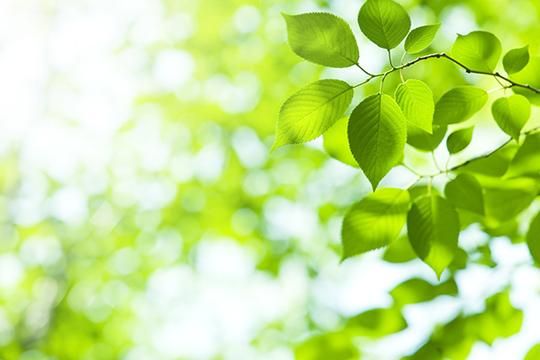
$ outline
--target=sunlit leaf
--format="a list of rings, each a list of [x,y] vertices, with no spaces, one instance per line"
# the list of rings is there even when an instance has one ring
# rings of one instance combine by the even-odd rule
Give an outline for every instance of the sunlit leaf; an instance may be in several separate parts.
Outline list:
[[[516,73],[511,75],[510,79],[518,83],[523,84],[529,85],[535,89],[540,90],[540,56],[532,55],[529,60],[527,64],[523,69]],[[520,94],[528,98],[531,103],[536,106],[540,106],[540,94],[534,92],[528,89],[516,86],[512,87],[512,89],[516,94]]]
[[[535,360],[540,359],[540,344],[536,344],[538,345],[533,346],[528,352],[525,357],[524,360]]]
[[[349,147],[347,130],[349,118],[343,118],[339,120],[329,129],[323,134],[324,148],[327,153],[334,158],[344,163],[357,168],[360,167],[354,158]]]
[[[330,359],[341,360],[357,360],[359,356],[358,349],[351,343],[350,336],[337,332],[339,333],[331,333],[311,338],[295,350],[295,360],[326,360]]]
[[[412,54],[420,52],[428,47],[433,41],[441,24],[442,23],[437,23],[437,24],[421,26],[412,30],[408,35],[405,41],[404,45],[406,52]]]
[[[526,235],[526,241],[531,255],[534,260],[537,264],[540,264],[540,213],[538,213],[533,219],[530,224],[529,228]]]
[[[460,167],[457,171],[459,172],[468,171],[480,174],[497,177],[503,176],[511,162],[518,149],[517,144],[515,143],[511,143],[495,151],[488,156],[479,157],[471,160],[464,166]]]
[[[357,336],[383,337],[406,329],[408,325],[401,313],[399,309],[394,307],[386,309],[382,308],[372,309],[358,315],[350,319],[344,330],[350,332],[352,335]]]
[[[402,263],[410,261],[417,258],[416,254],[412,248],[409,241],[407,237],[401,237],[395,241],[390,244],[384,253],[383,260],[392,263]]]
[[[511,303],[507,292],[496,294],[486,300],[486,308],[485,312],[471,316],[471,324],[476,324],[476,330],[480,339],[490,346],[497,337],[508,337],[517,333],[521,327],[523,319],[523,311],[514,308]]]
[[[466,148],[471,142],[474,128],[473,126],[467,128],[454,131],[455,132],[451,133],[447,139],[447,148],[450,154],[455,154],[460,152]]]
[[[511,162],[505,176],[507,178],[522,176],[536,176],[540,171],[540,133],[536,133],[527,136],[525,140],[518,150]]]
[[[456,207],[472,211],[484,215],[484,199],[481,185],[475,177],[467,173],[462,173],[446,184],[444,193],[447,199]]]
[[[517,141],[519,141],[520,132],[523,128],[529,119],[531,114],[531,105],[527,98],[521,95],[516,94],[509,97],[502,97],[493,102],[491,110],[494,119],[503,132],[509,135]]]
[[[352,153],[366,176],[375,189],[383,177],[399,162],[402,157],[407,137],[406,120],[395,100],[386,94],[374,94],[365,99],[355,108],[350,117],[348,128],[349,142]]]
[[[442,126],[435,124],[433,126],[433,133],[431,134],[423,130],[416,126],[409,123],[408,126],[408,132],[407,143],[412,146],[421,151],[428,152],[435,150],[443,140],[447,131],[447,126]]]
[[[458,34],[458,36],[452,47],[451,53],[453,58],[471,70],[490,73],[494,71],[502,51],[502,46],[500,40],[492,33],[484,31],[474,31],[466,35],[462,35]]]
[[[315,82],[304,87],[287,99],[281,108],[278,118],[276,136],[272,151],[284,145],[300,143],[312,140],[318,137],[334,124],[343,114],[351,102],[353,96],[352,87],[348,84],[340,80],[336,80],[328,79]]]
[[[472,86],[460,86],[452,89],[444,94],[435,105],[434,123],[442,125],[446,125],[464,122],[469,119],[485,105],[488,99],[488,95],[486,91],[480,88]]]
[[[362,6],[358,15],[358,21],[361,31],[365,36],[379,47],[390,50],[398,46],[409,32],[411,25],[411,21],[409,15],[401,5],[392,0],[367,0]]]
[[[329,13],[309,13],[297,15],[292,15],[282,14],[286,22],[287,26],[288,41],[291,48],[296,54],[305,59],[314,63],[326,66],[339,68],[348,67],[357,63],[359,58],[359,49],[355,38],[349,25],[341,18]]]
[[[458,291],[455,281],[452,279],[438,285],[433,285],[422,279],[414,278],[406,281],[400,284],[390,291],[390,295],[393,297],[395,304],[401,307],[407,304],[411,304],[430,301],[440,295],[457,295]]]
[[[430,88],[422,81],[414,79],[410,79],[396,87],[395,95],[395,99],[401,108],[406,119],[411,123],[426,131],[431,134],[434,110],[434,104],[433,95]]]
[[[529,45],[526,45],[525,47],[513,49],[509,51],[504,55],[503,60],[503,66],[506,72],[509,74],[517,73],[521,70],[528,64],[530,56],[529,55]]]

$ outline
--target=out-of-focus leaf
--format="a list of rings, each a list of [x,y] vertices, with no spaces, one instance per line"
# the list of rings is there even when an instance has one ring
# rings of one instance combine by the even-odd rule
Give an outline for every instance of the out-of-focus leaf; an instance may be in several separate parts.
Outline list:
[[[343,118],[339,120],[329,129],[323,134],[323,142],[325,151],[334,158],[348,165],[358,168],[359,166],[352,153],[349,146],[347,130],[348,126],[348,118]]]
[[[357,360],[360,354],[357,348],[351,343],[350,337],[349,335],[339,332],[337,333],[331,333],[324,335],[313,337],[297,348],[295,350],[295,356],[296,360],[326,360],[330,359],[341,360]]]
[[[435,150],[443,140],[445,135],[447,131],[447,126],[440,126],[436,124],[433,125],[433,133],[431,134],[423,130],[416,126],[409,123],[407,128],[408,132],[407,143],[412,146],[418,150],[425,152],[429,152]]]
[[[447,148],[450,154],[455,154],[460,152],[466,148],[470,143],[472,139],[473,134],[474,126],[472,126],[467,128],[454,131],[455,132],[451,133],[447,139]]]
[[[483,215],[484,213],[484,200],[481,186],[474,176],[467,173],[462,173],[446,184],[444,192],[446,197],[454,206],[479,213]]]
[[[369,310],[350,319],[345,329],[355,336],[360,336],[381,337],[395,333],[404,330],[408,326],[399,309],[395,307],[386,309],[382,308]]]
[[[414,79],[410,79],[403,83],[397,86],[395,93],[395,99],[401,108],[405,117],[409,123],[415,125],[431,134],[432,134],[432,126],[434,110],[434,104],[433,95],[430,88],[422,81]]]
[[[417,258],[417,256],[412,247],[407,237],[402,237],[390,244],[386,250],[383,256],[383,260],[392,263],[402,263],[410,261]]]
[[[516,73],[511,75],[510,79],[518,83],[523,84],[527,84],[536,89],[540,89],[540,56],[536,55],[531,56],[527,65],[523,69]],[[512,89],[516,94],[520,94],[528,98],[531,103],[536,106],[540,106],[540,94],[535,93],[528,89],[516,86],[512,87]]]
[[[458,291],[455,281],[452,279],[438,285],[433,285],[423,279],[414,278],[406,281],[400,284],[390,291],[390,295],[393,297],[395,305],[401,308],[403,305],[430,301],[440,295],[457,295]]]
[[[540,133],[536,133],[527,136],[524,142],[520,147],[512,160],[504,177],[509,178],[523,176],[536,176],[540,171]]]

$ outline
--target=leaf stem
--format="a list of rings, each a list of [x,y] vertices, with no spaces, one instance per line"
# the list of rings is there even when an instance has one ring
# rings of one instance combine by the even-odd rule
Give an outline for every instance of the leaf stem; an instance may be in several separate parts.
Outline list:
[[[391,51],[389,50],[387,50],[388,54],[389,63],[393,70],[395,70],[396,69],[393,64],[392,62]]]

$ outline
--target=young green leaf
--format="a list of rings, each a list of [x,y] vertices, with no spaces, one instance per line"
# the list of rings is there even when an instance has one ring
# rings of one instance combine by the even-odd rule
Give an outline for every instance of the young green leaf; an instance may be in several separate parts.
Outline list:
[[[502,51],[502,46],[500,40],[492,33],[484,31],[474,31],[466,35],[462,35],[458,34],[458,36],[452,47],[451,53],[453,58],[471,70],[476,71],[491,73],[494,71]]]
[[[408,121],[431,134],[434,110],[434,104],[433,95],[430,88],[422,81],[414,79],[410,79],[396,87],[395,98],[402,110],[405,117]]]
[[[486,91],[480,88],[472,86],[460,86],[455,88],[454,88],[444,94],[435,105],[434,123],[441,125],[446,125],[464,122],[470,118],[484,106],[488,99],[488,95]]]
[[[527,84],[536,89],[540,89],[540,56],[535,55],[530,57],[528,64],[519,72],[510,76],[510,79],[518,83]],[[515,86],[511,88],[516,94],[520,94],[528,98],[532,105],[540,106],[540,94],[537,94],[525,88]]]
[[[375,190],[381,180],[401,159],[407,138],[407,128],[406,121],[398,105],[390,96],[383,94],[374,94],[363,100],[353,111],[350,117],[348,128],[349,144],[354,157]]]
[[[504,176],[505,178],[520,177],[518,176],[538,175],[540,171],[540,133],[536,133],[531,135],[528,135],[523,143],[520,147],[512,160],[508,169]]]
[[[466,148],[471,142],[474,128],[473,126],[467,128],[454,131],[447,139],[447,148],[450,154],[455,154],[460,152]]]
[[[525,47],[513,49],[509,51],[504,55],[503,60],[503,66],[505,70],[509,75],[515,73],[519,72],[521,70],[526,66],[529,61],[529,45],[526,45]]]
[[[456,253],[459,233],[460,229],[458,215],[451,203],[438,195],[433,195],[422,197],[414,201],[408,216],[407,222],[409,237],[412,247],[420,258],[433,269],[439,279],[443,271],[452,261]]]
[[[398,238],[400,232],[405,224],[411,203],[409,193],[406,191],[394,188],[385,188],[376,191],[363,199],[349,208],[344,218],[342,229],[343,259],[347,258],[372,250],[387,246]]]
[[[428,47],[433,41],[442,23],[437,23],[437,24],[421,26],[412,30],[411,31],[406,38],[404,46],[407,53],[414,54],[422,51]]]
[[[509,97],[502,97],[493,102],[491,110],[494,119],[502,131],[509,135],[518,142],[521,131],[529,119],[531,114],[531,106],[529,101],[525,96],[515,94]]]
[[[363,34],[371,41],[381,48],[390,50],[398,46],[409,32],[411,25],[411,21],[409,16],[405,9],[399,4],[392,0],[367,0],[362,6],[358,15],[358,23]]]
[[[339,120],[329,129],[323,134],[323,145],[326,152],[331,156],[339,161],[354,167],[359,168],[358,164],[354,158],[349,147],[347,131],[349,118],[343,118]]]
[[[409,122],[407,127],[408,131],[407,143],[412,146],[418,150],[426,152],[430,152],[436,149],[442,141],[447,131],[447,126],[441,126],[437,124],[433,124],[433,133],[431,134],[410,123]]]
[[[288,41],[291,48],[297,55],[311,62],[330,67],[342,68],[351,66],[357,63],[359,58],[359,49],[355,38],[349,25],[341,18],[329,13],[309,13],[297,15],[292,15],[282,14],[286,22],[287,26]]]
[[[537,264],[540,264],[540,213],[538,213],[533,219],[530,224],[529,228],[526,235],[526,241],[531,255],[534,260]]]
[[[271,150],[271,152],[283,145],[300,143],[312,140],[318,137],[334,124],[343,114],[351,102],[353,97],[352,87],[348,84],[340,80],[329,79],[317,81],[304,87],[287,99],[281,108],[278,118],[275,142]]]
[[[446,197],[455,207],[475,212],[484,215],[484,199],[481,185],[475,177],[467,173],[462,173],[446,184],[444,192]]]

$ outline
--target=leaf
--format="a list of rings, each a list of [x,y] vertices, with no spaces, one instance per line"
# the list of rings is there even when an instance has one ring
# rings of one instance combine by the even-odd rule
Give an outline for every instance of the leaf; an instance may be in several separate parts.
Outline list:
[[[466,173],[458,175],[455,179],[447,183],[444,190],[445,196],[455,207],[471,211],[484,215],[484,199],[481,185],[475,177]]]
[[[526,241],[531,255],[534,261],[538,264],[540,264],[540,211],[533,219],[530,224],[529,228],[526,234]]]
[[[343,114],[351,102],[353,97],[352,87],[348,84],[340,80],[329,79],[317,81],[304,87],[285,101],[279,113],[277,125],[276,138],[271,152],[283,145],[300,143],[312,140],[318,137],[334,124]]]
[[[503,176],[507,170],[518,148],[516,143],[510,143],[495,151],[486,157],[481,157],[470,160],[467,164],[457,169],[456,172],[472,172],[484,175],[499,177]]]
[[[453,58],[471,70],[476,71],[491,73],[494,71],[502,51],[502,46],[500,40],[492,33],[484,31],[474,31],[464,36],[459,34],[452,47],[451,53]]]
[[[394,188],[385,188],[376,191],[363,199],[349,208],[344,218],[342,229],[343,259],[347,258],[372,250],[386,246],[396,240],[406,221],[408,211],[411,203],[409,193],[406,191]]]
[[[540,56],[535,55],[530,57],[528,64],[520,71],[510,76],[510,79],[518,83],[523,84],[527,84],[536,89],[540,89]],[[528,89],[523,88],[515,86],[512,89],[514,93],[523,95],[528,98],[532,105],[540,106],[540,94],[534,92]]]
[[[529,61],[530,56],[529,53],[529,45],[526,45],[525,47],[513,49],[507,52],[503,58],[503,66],[508,75],[513,74],[518,72],[526,66]]]
[[[442,126],[435,124],[433,126],[433,135],[427,132],[412,124],[408,123],[408,134],[407,143],[412,146],[421,151],[428,152],[435,150],[439,145],[442,141],[447,131],[447,126]]]
[[[331,156],[339,161],[354,167],[359,168],[358,164],[354,158],[349,147],[347,131],[349,118],[343,118],[339,120],[329,129],[323,134],[324,143],[323,144],[325,151]]]
[[[538,345],[533,346],[527,353],[524,359],[525,360],[536,360],[540,358],[540,344],[536,344]]]
[[[471,323],[476,325],[476,329],[471,326],[472,331],[476,330],[479,339],[489,345],[491,345],[497,337],[508,337],[519,332],[523,321],[523,311],[513,307],[510,301],[508,293],[505,292],[496,294],[486,300],[486,310],[482,313],[472,315],[470,318]]]
[[[412,30],[408,35],[405,41],[404,47],[406,52],[413,54],[420,52],[428,47],[433,41],[442,23],[437,23],[437,24],[421,26]]]
[[[358,359],[359,355],[358,349],[352,344],[350,336],[348,336],[340,332],[333,333],[329,333],[311,338],[304,343],[295,350],[295,360],[325,360],[329,359],[338,360],[354,360]]]
[[[459,221],[457,213],[451,203],[438,195],[432,194],[429,196],[422,197],[414,201],[408,216],[407,222],[409,237],[412,247],[420,258],[433,269],[439,279],[443,271],[452,261],[457,250],[457,245],[459,233]]]
[[[406,121],[398,105],[390,96],[383,94],[374,94],[363,100],[353,111],[350,117],[348,128],[349,144],[354,157],[375,189],[381,180],[401,159],[405,146],[407,134]]]
[[[454,88],[444,94],[435,105],[434,123],[441,125],[446,125],[464,122],[469,119],[485,105],[488,99],[488,95],[486,91],[480,88],[472,86],[460,86],[455,88]]]
[[[434,110],[434,104],[433,95],[430,88],[422,81],[414,79],[410,79],[396,87],[395,98],[402,110],[405,117],[408,121],[431,134]]]
[[[358,63],[359,55],[358,45],[350,27],[344,20],[339,17],[329,13],[320,12],[318,13],[309,13],[297,15],[289,15],[282,13],[287,25],[288,42],[292,50],[299,56],[311,62],[330,67],[342,68],[351,66]]]
[[[398,46],[409,32],[411,25],[411,21],[409,15],[401,5],[392,0],[367,0],[362,6],[358,15],[358,23],[363,34],[371,41],[381,48],[390,50]]]
[[[413,250],[407,237],[402,237],[391,243],[385,251],[383,256],[383,260],[392,263],[402,263],[410,261],[416,259],[417,257],[416,253]]]
[[[351,318],[343,330],[346,331],[354,336],[367,336],[377,338],[383,337],[404,330],[408,325],[398,308],[393,307],[388,309],[382,308],[377,308],[369,310]]]
[[[458,290],[457,285],[453,279],[451,278],[447,281],[438,285],[433,285],[422,279],[416,278],[412,278],[396,286],[389,294],[393,297],[394,303],[400,308],[405,305],[430,301],[441,295],[458,295]]]
[[[504,176],[506,178],[519,177],[517,176],[537,175],[540,171],[540,133],[536,133],[527,136],[525,140],[518,150],[511,162],[507,171]]]
[[[450,154],[455,154],[460,152],[466,148],[471,142],[474,128],[473,126],[467,128],[454,131],[447,139],[447,148]]]
[[[508,97],[502,97],[493,102],[491,109],[493,117],[496,122],[502,131],[509,135],[518,142],[521,131],[529,119],[531,114],[531,106],[529,101],[525,96],[515,94]]]

